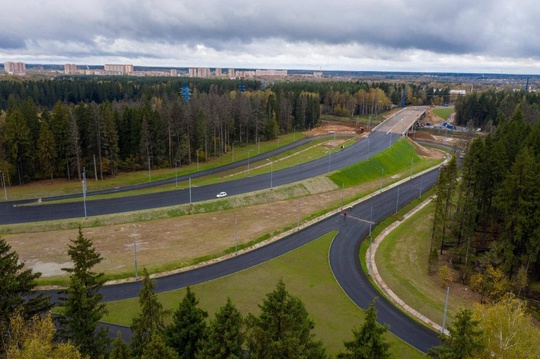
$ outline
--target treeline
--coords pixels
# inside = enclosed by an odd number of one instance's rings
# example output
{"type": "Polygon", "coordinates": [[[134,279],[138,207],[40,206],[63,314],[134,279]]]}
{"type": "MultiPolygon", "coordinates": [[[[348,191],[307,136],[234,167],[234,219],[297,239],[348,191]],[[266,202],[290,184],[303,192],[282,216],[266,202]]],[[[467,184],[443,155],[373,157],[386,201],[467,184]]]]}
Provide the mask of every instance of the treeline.
{"type": "Polygon", "coordinates": [[[452,264],[459,269],[462,282],[470,284],[473,289],[481,294],[484,300],[495,300],[509,290],[522,295],[527,293],[529,281],[540,279],[540,154],[540,121],[536,120],[534,126],[527,122],[520,106],[511,117],[507,118],[499,112],[497,128],[494,132],[474,140],[469,146],[464,160],[459,183],[455,158],[442,170],[437,189],[437,196],[432,239],[432,260],[446,248],[452,253],[452,264]]]}
{"type": "Polygon", "coordinates": [[[274,139],[281,134],[313,128],[320,124],[322,114],[341,116],[364,116],[381,113],[400,103],[402,92],[406,90],[408,103],[421,104],[438,98],[441,102],[445,95],[440,91],[419,86],[382,83],[318,82],[281,82],[262,90],[260,82],[224,80],[217,81],[189,79],[189,87],[179,79],[136,79],[120,77],[97,79],[60,78],[46,81],[0,81],[0,106],[3,110],[0,114],[0,169],[5,175],[7,184],[22,184],[38,179],[51,178],[81,179],[83,167],[91,177],[102,178],[115,175],[120,171],[131,171],[152,168],[172,167],[226,154],[234,143],[242,144],[274,139]],[[433,94],[440,92],[438,96],[427,96],[429,91],[433,94]]]}
{"type": "Polygon", "coordinates": [[[501,118],[510,118],[515,112],[518,106],[520,107],[524,117],[525,122],[531,125],[540,120],[540,95],[534,92],[516,91],[490,91],[475,93],[458,98],[455,105],[456,114],[455,118],[459,126],[467,126],[489,130],[493,127],[499,125],[501,118]]]}

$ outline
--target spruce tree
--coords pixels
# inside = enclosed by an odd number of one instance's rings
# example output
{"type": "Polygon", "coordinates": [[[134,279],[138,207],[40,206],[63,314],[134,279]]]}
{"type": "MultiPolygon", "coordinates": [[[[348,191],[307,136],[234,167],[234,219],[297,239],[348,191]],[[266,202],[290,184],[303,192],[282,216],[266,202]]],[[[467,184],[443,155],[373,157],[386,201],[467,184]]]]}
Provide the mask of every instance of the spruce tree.
{"type": "Polygon", "coordinates": [[[40,273],[33,273],[32,270],[23,270],[24,266],[24,262],[19,262],[19,257],[17,253],[11,250],[10,246],[4,239],[0,238],[0,286],[2,294],[0,296],[0,351],[5,352],[4,344],[9,334],[8,328],[11,316],[17,312],[27,321],[35,315],[45,312],[51,307],[50,298],[41,294],[35,296],[34,291],[36,284],[35,280],[40,277],[40,273]]]}
{"type": "Polygon", "coordinates": [[[203,343],[202,347],[196,358],[205,359],[218,359],[239,358],[242,353],[242,345],[244,341],[243,322],[242,314],[237,309],[229,297],[227,303],[215,314],[215,319],[210,322],[208,333],[208,337],[203,343]]]}
{"type": "Polygon", "coordinates": [[[145,267],[143,273],[143,282],[141,290],[139,294],[139,303],[141,311],[139,315],[133,319],[131,327],[133,335],[131,345],[134,356],[140,357],[146,347],[152,339],[152,335],[163,335],[165,327],[164,323],[164,319],[166,312],[158,301],[157,296],[154,291],[155,286],[149,275],[145,267]]]}
{"type": "Polygon", "coordinates": [[[151,337],[150,341],[145,347],[142,354],[141,359],[176,359],[178,358],[177,354],[174,349],[171,348],[166,345],[161,335],[154,333],[151,337]]]}
{"type": "Polygon", "coordinates": [[[180,303],[178,308],[173,314],[173,322],[166,329],[166,341],[167,345],[175,349],[181,359],[190,359],[195,357],[207,335],[207,329],[205,321],[208,315],[207,312],[198,307],[198,299],[188,286],[187,291],[185,296],[180,303]]]}
{"type": "Polygon", "coordinates": [[[443,359],[462,359],[479,357],[478,356],[484,346],[482,342],[483,336],[483,332],[479,327],[480,321],[473,318],[473,310],[462,309],[457,313],[452,326],[448,327],[449,335],[440,335],[442,345],[432,348],[427,355],[432,358],[443,359]]]}
{"type": "Polygon", "coordinates": [[[354,340],[350,341],[345,341],[344,344],[347,352],[338,354],[337,358],[348,359],[373,359],[371,358],[383,359],[392,358],[389,349],[390,345],[384,341],[383,335],[387,332],[387,328],[376,322],[377,313],[375,307],[375,301],[374,299],[365,313],[365,321],[363,325],[360,329],[353,329],[354,340]]]}
{"type": "Polygon", "coordinates": [[[116,339],[112,342],[113,349],[112,350],[109,354],[109,359],[130,359],[132,358],[132,354],[130,349],[128,345],[123,341],[120,331],[119,332],[118,330],[116,339]]]}
{"type": "Polygon", "coordinates": [[[252,356],[256,358],[326,358],[325,349],[321,341],[316,339],[313,333],[314,323],[310,317],[302,301],[297,297],[292,295],[286,290],[284,282],[280,279],[275,290],[267,294],[263,302],[259,307],[261,311],[259,317],[250,314],[247,320],[248,332],[247,337],[248,347],[252,356]]]}
{"type": "Polygon", "coordinates": [[[103,297],[99,292],[104,283],[103,273],[96,273],[92,269],[102,261],[102,257],[93,246],[92,241],[83,235],[81,227],[79,227],[78,237],[69,244],[68,253],[73,263],[73,268],[62,268],[70,274],[70,282],[68,288],[61,293],[68,296],[60,298],[63,314],[59,319],[61,325],[60,336],[64,339],[69,340],[78,347],[81,353],[91,358],[100,358],[104,356],[109,342],[107,328],[98,328],[99,321],[106,313],[106,306],[102,303],[103,297]]]}

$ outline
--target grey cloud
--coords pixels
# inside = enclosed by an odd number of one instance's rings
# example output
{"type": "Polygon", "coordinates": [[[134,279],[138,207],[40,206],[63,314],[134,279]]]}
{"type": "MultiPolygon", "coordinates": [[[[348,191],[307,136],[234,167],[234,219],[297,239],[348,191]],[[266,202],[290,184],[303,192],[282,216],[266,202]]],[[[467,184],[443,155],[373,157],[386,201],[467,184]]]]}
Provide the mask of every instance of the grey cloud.
{"type": "Polygon", "coordinates": [[[26,47],[23,39],[19,37],[7,34],[4,34],[0,33],[0,49],[12,50],[17,49],[23,49],[26,47]]]}

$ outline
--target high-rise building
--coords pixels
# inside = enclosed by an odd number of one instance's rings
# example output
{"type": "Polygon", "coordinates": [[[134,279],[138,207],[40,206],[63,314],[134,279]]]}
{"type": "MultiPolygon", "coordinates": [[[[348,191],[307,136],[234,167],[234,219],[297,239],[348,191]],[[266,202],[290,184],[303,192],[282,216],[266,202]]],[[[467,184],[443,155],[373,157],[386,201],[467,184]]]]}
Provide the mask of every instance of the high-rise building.
{"type": "Polygon", "coordinates": [[[222,69],[220,68],[216,68],[215,71],[215,76],[218,77],[222,77],[222,69]]]}
{"type": "Polygon", "coordinates": [[[272,70],[274,69],[268,70],[263,70],[257,69],[255,75],[258,77],[287,77],[288,72],[286,71],[288,70],[272,70]]]}
{"type": "Polygon", "coordinates": [[[24,63],[20,62],[5,62],[4,65],[4,70],[7,74],[21,76],[25,76],[26,74],[26,68],[24,63]]]}
{"type": "Polygon", "coordinates": [[[229,68],[228,71],[228,77],[231,79],[237,78],[236,77],[235,69],[233,68],[229,68]]]}
{"type": "Polygon", "coordinates": [[[105,64],[104,67],[105,72],[112,74],[129,74],[133,72],[135,67],[131,64],[105,64]]]}
{"type": "Polygon", "coordinates": [[[211,72],[209,68],[189,68],[189,77],[196,78],[194,77],[201,78],[209,78],[211,74],[211,72]]]}
{"type": "Polygon", "coordinates": [[[77,65],[73,64],[65,64],[64,67],[64,74],[69,75],[77,74],[79,70],[78,71],[77,65]]]}

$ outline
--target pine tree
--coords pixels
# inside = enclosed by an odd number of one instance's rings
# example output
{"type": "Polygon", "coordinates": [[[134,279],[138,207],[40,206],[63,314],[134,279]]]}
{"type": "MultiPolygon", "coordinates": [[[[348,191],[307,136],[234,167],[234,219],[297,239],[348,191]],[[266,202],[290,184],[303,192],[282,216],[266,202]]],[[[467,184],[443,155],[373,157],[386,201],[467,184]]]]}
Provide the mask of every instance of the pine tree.
{"type": "Polygon", "coordinates": [[[275,290],[267,294],[263,302],[259,307],[261,311],[259,318],[250,313],[247,320],[248,331],[247,338],[250,355],[256,358],[326,358],[325,350],[321,341],[316,340],[313,333],[314,324],[301,300],[297,297],[292,295],[286,290],[284,282],[280,279],[275,290]]]}
{"type": "Polygon", "coordinates": [[[207,335],[207,329],[205,320],[208,315],[207,312],[198,307],[198,299],[188,286],[187,291],[185,296],[180,303],[178,308],[173,314],[173,323],[166,328],[166,341],[167,345],[175,349],[181,359],[195,358],[195,357],[207,335]]]}
{"type": "Polygon", "coordinates": [[[4,239],[0,238],[0,286],[2,293],[0,297],[0,351],[5,352],[4,344],[9,334],[8,328],[11,316],[18,311],[25,320],[29,320],[30,318],[51,308],[50,299],[42,294],[33,295],[36,284],[35,280],[40,277],[40,273],[34,273],[30,270],[23,270],[24,266],[24,262],[19,262],[19,258],[16,252],[10,250],[11,248],[4,239]]]}
{"type": "Polygon", "coordinates": [[[230,298],[228,298],[226,304],[216,313],[215,318],[210,324],[207,338],[203,343],[202,347],[196,358],[205,359],[217,359],[240,358],[242,351],[242,345],[244,341],[243,323],[243,319],[241,314],[234,305],[230,298]]]}
{"type": "Polygon", "coordinates": [[[344,344],[347,352],[338,354],[338,358],[349,359],[370,359],[374,358],[381,359],[392,358],[389,349],[390,345],[384,341],[383,335],[387,332],[387,328],[376,322],[377,313],[375,306],[375,300],[373,300],[370,306],[365,313],[365,321],[363,325],[360,329],[353,329],[354,340],[350,341],[345,341],[344,344]]]}
{"type": "Polygon", "coordinates": [[[62,292],[68,296],[60,298],[63,309],[63,316],[59,317],[62,329],[60,333],[63,338],[71,341],[78,347],[82,354],[94,358],[103,357],[109,342],[107,328],[98,328],[99,321],[106,313],[106,306],[102,303],[103,295],[98,292],[104,284],[103,273],[96,273],[92,271],[93,267],[102,261],[102,257],[93,246],[92,241],[83,235],[81,227],[77,239],[70,242],[68,253],[73,263],[73,268],[62,268],[71,275],[68,289],[62,292]]]}
{"type": "Polygon", "coordinates": [[[155,286],[145,267],[143,273],[143,282],[141,290],[139,294],[139,303],[141,310],[140,314],[132,320],[131,329],[133,333],[133,337],[131,343],[133,354],[137,357],[141,356],[145,348],[150,342],[154,334],[159,335],[163,335],[165,327],[164,322],[165,312],[154,291],[155,286]]]}
{"type": "Polygon", "coordinates": [[[428,354],[431,358],[444,359],[457,359],[476,358],[483,347],[482,339],[484,334],[479,328],[480,321],[473,319],[473,311],[468,309],[462,309],[457,312],[453,325],[448,328],[449,336],[441,335],[440,338],[442,344],[431,349],[428,354]]]}
{"type": "Polygon", "coordinates": [[[55,147],[54,136],[52,132],[44,120],[41,125],[38,142],[38,157],[41,168],[44,173],[50,176],[51,183],[53,183],[54,165],[57,155],[55,147]]]}

